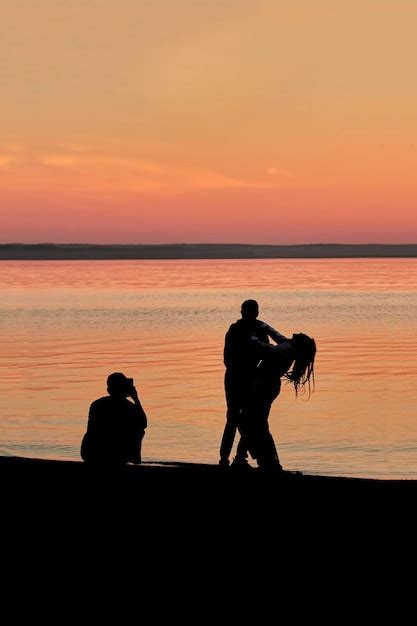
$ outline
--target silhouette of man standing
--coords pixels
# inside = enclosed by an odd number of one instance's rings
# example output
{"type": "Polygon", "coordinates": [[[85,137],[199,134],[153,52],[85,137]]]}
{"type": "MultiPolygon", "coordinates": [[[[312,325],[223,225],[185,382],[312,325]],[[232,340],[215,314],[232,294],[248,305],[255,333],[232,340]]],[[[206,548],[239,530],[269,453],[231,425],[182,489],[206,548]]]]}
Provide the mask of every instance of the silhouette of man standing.
{"type": "Polygon", "coordinates": [[[90,405],[87,430],[84,436],[81,447],[81,456],[85,462],[112,465],[124,465],[129,462],[137,464],[141,464],[141,446],[147,423],[146,415],[139,400],[137,392],[132,380],[121,373],[113,373],[107,377],[107,389],[109,395],[96,400],[90,405]],[[127,399],[127,397],[132,397],[133,403],[127,399]]]}
{"type": "MultiPolygon", "coordinates": [[[[241,318],[231,325],[225,336],[224,355],[224,363],[226,368],[224,382],[227,407],[227,417],[220,448],[220,458],[219,465],[223,467],[229,467],[229,458],[233,445],[241,413],[247,401],[247,396],[251,382],[254,378],[259,360],[252,348],[254,338],[267,343],[271,337],[276,343],[286,341],[284,336],[264,322],[257,319],[259,312],[258,302],[254,300],[245,300],[241,306],[241,318]]],[[[237,453],[232,465],[237,466],[247,466],[247,449],[241,440],[238,445],[237,453]]]]}

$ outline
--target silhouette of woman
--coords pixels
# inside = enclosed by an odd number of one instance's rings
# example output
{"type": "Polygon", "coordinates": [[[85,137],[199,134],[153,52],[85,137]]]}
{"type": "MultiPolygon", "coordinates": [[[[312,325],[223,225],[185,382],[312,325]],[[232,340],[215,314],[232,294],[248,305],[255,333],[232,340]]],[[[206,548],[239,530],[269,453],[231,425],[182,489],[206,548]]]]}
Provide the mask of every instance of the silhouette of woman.
{"type": "Polygon", "coordinates": [[[302,333],[293,334],[292,338],[283,343],[274,345],[260,341],[254,337],[252,341],[252,348],[257,357],[261,360],[250,386],[247,402],[242,412],[239,427],[244,446],[248,449],[252,457],[256,459],[259,467],[282,470],[274,440],[269,430],[268,419],[272,403],[280,393],[281,385],[281,377],[285,376],[293,385],[296,395],[307,388],[311,393],[311,380],[314,385],[314,362],[316,351],[316,345],[314,339],[302,333]]]}

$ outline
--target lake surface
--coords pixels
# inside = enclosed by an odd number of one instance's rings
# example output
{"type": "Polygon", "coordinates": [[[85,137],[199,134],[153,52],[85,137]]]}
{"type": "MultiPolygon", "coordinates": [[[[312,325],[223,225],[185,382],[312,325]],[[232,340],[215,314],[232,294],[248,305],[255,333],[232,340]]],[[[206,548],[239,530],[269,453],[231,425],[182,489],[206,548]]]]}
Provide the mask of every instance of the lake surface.
{"type": "Polygon", "coordinates": [[[223,349],[224,333],[238,317],[242,300],[255,297],[260,305],[260,317],[286,335],[302,331],[314,337],[318,346],[315,390],[308,401],[295,397],[292,388],[285,385],[271,410],[270,424],[284,468],[329,475],[417,478],[417,259],[362,259],[276,260],[50,261],[4,261],[0,263],[0,454],[60,459],[79,459],[79,445],[86,426],[89,403],[106,393],[106,376],[116,370],[134,378],[150,424],[143,442],[143,461],[186,461],[216,463],[225,417],[223,349]]]}

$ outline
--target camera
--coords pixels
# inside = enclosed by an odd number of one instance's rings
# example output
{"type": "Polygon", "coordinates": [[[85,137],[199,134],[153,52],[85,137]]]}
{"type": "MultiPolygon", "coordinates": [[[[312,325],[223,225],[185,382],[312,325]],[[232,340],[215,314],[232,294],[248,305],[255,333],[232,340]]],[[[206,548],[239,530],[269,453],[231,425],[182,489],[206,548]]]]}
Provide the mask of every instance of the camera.
{"type": "Polygon", "coordinates": [[[126,389],[129,393],[133,391],[134,387],[134,383],[133,378],[126,378],[126,389]]]}

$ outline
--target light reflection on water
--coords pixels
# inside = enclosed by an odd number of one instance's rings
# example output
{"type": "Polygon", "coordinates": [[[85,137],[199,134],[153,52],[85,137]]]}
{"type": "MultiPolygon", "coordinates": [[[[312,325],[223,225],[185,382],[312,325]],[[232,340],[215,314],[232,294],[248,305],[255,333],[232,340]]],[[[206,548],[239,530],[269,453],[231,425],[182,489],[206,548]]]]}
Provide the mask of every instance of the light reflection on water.
{"type": "Polygon", "coordinates": [[[90,401],[105,394],[105,379],[110,371],[122,371],[135,378],[150,424],[143,446],[144,459],[216,462],[224,420],[223,369],[222,356],[224,332],[238,316],[241,300],[251,297],[260,301],[261,317],[286,334],[303,331],[317,338],[316,390],[309,401],[295,400],[293,392],[285,385],[271,412],[271,426],[285,467],[314,473],[382,477],[417,477],[417,426],[415,418],[417,391],[417,261],[389,259],[357,260],[131,261],[1,262],[0,266],[0,406],[3,424],[0,453],[55,458],[77,458],[90,401]]]}

